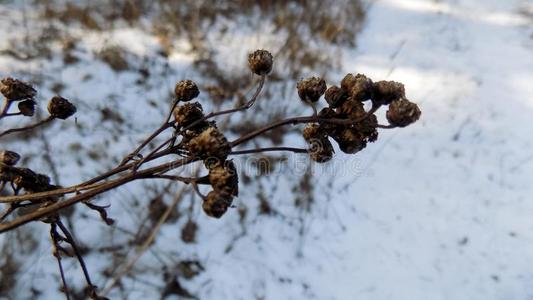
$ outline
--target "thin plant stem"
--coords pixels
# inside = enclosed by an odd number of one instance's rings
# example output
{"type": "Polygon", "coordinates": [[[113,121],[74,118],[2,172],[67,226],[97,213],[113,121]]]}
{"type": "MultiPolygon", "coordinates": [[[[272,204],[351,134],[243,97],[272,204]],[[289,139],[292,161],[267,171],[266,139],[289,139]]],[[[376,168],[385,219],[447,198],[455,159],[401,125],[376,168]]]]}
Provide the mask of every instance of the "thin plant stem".
{"type": "Polygon", "coordinates": [[[54,221],[51,225],[50,234],[53,246],[53,256],[56,257],[60,274],[62,284],[64,293],[67,300],[70,300],[70,294],[68,286],[66,280],[61,260],[61,256],[59,248],[60,248],[59,241],[60,237],[58,233],[57,232],[57,225],[54,221]]]}
{"type": "Polygon", "coordinates": [[[6,135],[14,133],[19,132],[30,130],[38,127],[50,122],[56,118],[52,116],[49,116],[49,117],[36,123],[22,127],[9,129],[1,133],[0,132],[0,137],[6,136],[6,135]]]}

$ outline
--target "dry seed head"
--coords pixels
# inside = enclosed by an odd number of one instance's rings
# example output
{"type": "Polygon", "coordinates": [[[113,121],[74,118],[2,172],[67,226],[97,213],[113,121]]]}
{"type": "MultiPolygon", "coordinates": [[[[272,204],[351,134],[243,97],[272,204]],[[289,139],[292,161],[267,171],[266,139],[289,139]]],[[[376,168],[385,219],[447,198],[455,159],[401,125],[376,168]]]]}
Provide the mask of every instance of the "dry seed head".
{"type": "Polygon", "coordinates": [[[327,88],[325,81],[321,78],[317,77],[310,77],[312,78],[303,79],[298,82],[297,85],[298,94],[301,99],[306,102],[317,102],[320,98],[325,92],[327,88]]]}
{"type": "Polygon", "coordinates": [[[355,83],[356,80],[354,75],[350,73],[349,73],[345,75],[345,76],[341,81],[341,88],[346,91],[350,91],[355,83]]]}
{"type": "Polygon", "coordinates": [[[362,74],[357,74],[354,78],[353,84],[348,92],[350,97],[358,101],[365,101],[371,99],[373,91],[373,83],[371,79],[362,74]]]}
{"type": "MultiPolygon", "coordinates": [[[[175,120],[178,125],[183,128],[187,127],[194,122],[204,117],[203,110],[201,103],[195,102],[193,103],[186,103],[182,105],[176,106],[173,112],[175,120]]],[[[200,122],[198,125],[194,126],[194,129],[204,128],[207,124],[207,122],[200,122]]]]}
{"type": "Polygon", "coordinates": [[[329,107],[324,107],[326,108],[321,109],[319,113],[318,112],[318,117],[321,118],[338,118],[338,116],[337,112],[333,109],[329,107]]]}
{"type": "Polygon", "coordinates": [[[19,188],[23,188],[29,192],[41,192],[59,188],[58,186],[52,185],[50,183],[50,179],[47,175],[35,173],[31,169],[25,168],[16,168],[16,176],[12,182],[19,188]]]}
{"type": "MultiPolygon", "coordinates": [[[[338,124],[326,122],[321,122],[320,124],[320,128],[324,134],[324,138],[335,133],[338,129],[343,127],[344,126],[338,124]]],[[[327,107],[325,108],[324,108],[318,113],[318,117],[322,119],[342,119],[342,115],[341,117],[334,109],[327,107]]]]}
{"type": "Polygon", "coordinates": [[[36,104],[34,100],[25,100],[18,103],[18,108],[20,112],[22,115],[30,117],[34,115],[35,111],[35,104],[36,104]]]}
{"type": "Polygon", "coordinates": [[[256,51],[248,55],[248,62],[250,70],[254,73],[258,75],[265,75],[271,72],[273,63],[273,57],[269,51],[263,50],[256,50],[256,51]]]}
{"type": "Polygon", "coordinates": [[[208,216],[216,218],[220,218],[225,213],[232,203],[233,197],[227,193],[214,191],[210,191],[207,195],[203,202],[202,207],[204,211],[208,216]]]}
{"type": "Polygon", "coordinates": [[[40,185],[44,186],[45,185],[49,185],[50,183],[50,177],[46,175],[42,174],[37,174],[36,178],[36,182],[40,185]]]}
{"type": "Polygon", "coordinates": [[[209,169],[209,181],[215,191],[221,192],[225,192],[233,196],[238,196],[238,175],[235,167],[233,161],[228,160],[209,169]]]}
{"type": "Polygon", "coordinates": [[[197,136],[192,138],[186,145],[186,148],[192,156],[195,156],[204,159],[211,157],[218,158],[222,160],[225,160],[231,149],[229,143],[223,134],[215,127],[209,127],[197,136]]]}
{"type": "Polygon", "coordinates": [[[323,163],[328,161],[332,159],[334,151],[331,142],[326,138],[319,138],[321,139],[316,139],[309,141],[309,154],[311,159],[316,162],[323,163]]]}
{"type": "Polygon", "coordinates": [[[199,93],[200,93],[197,84],[190,80],[182,80],[177,83],[175,87],[175,94],[176,98],[180,101],[186,102],[198,97],[199,93]]]}
{"type": "Polygon", "coordinates": [[[15,171],[17,170],[15,167],[0,163],[0,183],[10,182],[14,181],[14,180],[16,177],[17,176],[15,171]]]}
{"type": "Polygon", "coordinates": [[[405,127],[415,122],[420,118],[421,112],[417,104],[413,103],[408,100],[403,98],[403,99],[398,100],[391,103],[387,112],[386,113],[386,117],[390,124],[397,127],[405,127]]]}
{"type": "Polygon", "coordinates": [[[363,103],[352,98],[348,98],[343,104],[343,105],[336,109],[337,113],[342,116],[349,119],[353,120],[358,119],[362,117],[366,114],[363,103]]]}
{"type": "Polygon", "coordinates": [[[382,105],[387,105],[394,101],[405,97],[405,89],[403,84],[398,82],[392,81],[379,81],[374,84],[373,93],[373,97],[372,99],[374,103],[382,105]]]}
{"type": "Polygon", "coordinates": [[[215,168],[218,167],[225,162],[225,161],[215,157],[209,157],[204,159],[203,158],[204,167],[205,165],[206,169],[210,170],[215,168]]]}
{"type": "Polygon", "coordinates": [[[10,78],[5,78],[0,81],[0,92],[10,101],[17,101],[29,99],[33,99],[36,94],[36,90],[29,84],[16,79],[10,78]]]}
{"type": "Polygon", "coordinates": [[[330,108],[336,108],[342,105],[345,100],[346,100],[348,96],[345,90],[334,85],[335,86],[331,86],[326,90],[325,95],[325,99],[329,105],[330,108]]]}
{"type": "Polygon", "coordinates": [[[358,152],[362,150],[366,147],[366,142],[364,136],[352,128],[345,128],[333,137],[338,144],[340,149],[345,153],[349,154],[353,154],[358,152]]]}
{"type": "Polygon", "coordinates": [[[201,133],[211,127],[217,128],[216,123],[215,121],[202,121],[197,124],[186,130],[181,132],[182,138],[182,139],[181,143],[185,145],[189,143],[191,139],[198,137],[201,133]]]}
{"type": "Polygon", "coordinates": [[[56,118],[63,119],[63,120],[68,118],[74,114],[77,110],[75,106],[66,99],[59,96],[54,96],[49,102],[47,107],[50,114],[52,116],[56,118]]]}
{"type": "Polygon", "coordinates": [[[353,128],[358,132],[364,137],[365,141],[371,142],[375,142],[377,140],[378,136],[378,132],[377,127],[378,123],[377,118],[374,114],[372,114],[362,121],[355,124],[354,124],[353,128]]]}
{"type": "Polygon", "coordinates": [[[4,150],[0,150],[0,162],[4,164],[9,166],[13,166],[17,164],[17,163],[20,159],[20,155],[17,153],[12,151],[4,150]]]}
{"type": "Polygon", "coordinates": [[[315,140],[319,140],[328,137],[322,129],[320,125],[316,124],[307,124],[304,128],[303,132],[303,136],[305,140],[309,143],[310,143],[315,140]]]}

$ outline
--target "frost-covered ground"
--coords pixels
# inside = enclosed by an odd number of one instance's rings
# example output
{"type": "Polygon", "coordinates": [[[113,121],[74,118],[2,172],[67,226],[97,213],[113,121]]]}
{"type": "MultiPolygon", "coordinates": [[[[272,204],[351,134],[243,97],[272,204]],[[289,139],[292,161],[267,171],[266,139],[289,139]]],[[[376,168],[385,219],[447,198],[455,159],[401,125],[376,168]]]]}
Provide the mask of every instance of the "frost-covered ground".
{"type": "MultiPolygon", "coordinates": [[[[196,256],[208,262],[206,272],[187,283],[187,287],[199,292],[200,299],[389,299],[478,299],[533,300],[533,267],[528,262],[533,260],[533,201],[527,196],[532,194],[533,142],[533,3],[523,0],[481,0],[461,1],[383,0],[373,2],[368,12],[368,20],[354,50],[342,50],[342,69],[331,78],[339,81],[346,72],[363,72],[376,80],[387,79],[405,82],[409,98],[420,105],[423,113],[420,122],[401,130],[382,131],[380,139],[355,157],[338,153],[328,172],[317,172],[316,176],[336,178],[331,189],[318,190],[319,200],[312,212],[302,217],[303,227],[291,227],[276,218],[261,218],[247,228],[247,235],[237,241],[229,253],[225,253],[228,240],[240,231],[236,212],[219,221],[208,220],[198,211],[196,217],[203,226],[196,245],[182,248],[176,228],[165,226],[155,247],[162,252],[196,256]]],[[[166,76],[166,89],[137,90],[134,73],[115,74],[103,63],[95,62],[81,69],[75,66],[65,68],[57,59],[42,65],[21,68],[34,74],[42,68],[59,77],[67,87],[63,94],[83,97],[91,108],[107,106],[106,98],[110,92],[130,101],[122,114],[135,116],[125,121],[130,132],[114,134],[112,123],[93,123],[92,114],[78,114],[78,125],[84,130],[72,131],[73,122],[60,125],[64,132],[49,139],[69,141],[77,137],[93,136],[84,141],[119,158],[148,132],[145,126],[156,126],[165,107],[147,107],[136,95],[142,92],[145,98],[163,98],[178,78],[198,76],[188,66],[192,60],[190,56],[177,54],[169,58],[169,69],[154,70],[166,76]],[[112,149],[95,136],[114,141],[112,149]],[[99,77],[84,79],[89,72],[99,77]]],[[[40,259],[26,263],[27,279],[51,288],[41,299],[56,299],[57,277],[45,230],[43,229],[40,259]]],[[[122,31],[106,36],[87,36],[80,48],[97,50],[110,40],[127,45],[134,55],[153,57],[154,40],[137,32],[122,31]]],[[[279,210],[294,197],[284,181],[272,176],[271,180],[279,210]]],[[[117,216],[134,190],[123,189],[110,195],[111,213],[117,216]]],[[[92,174],[77,174],[74,161],[59,160],[59,170],[72,184],[92,174]]],[[[158,299],[152,286],[140,284],[132,287],[131,299],[158,299]]],[[[89,247],[99,243],[99,231],[84,229],[82,220],[76,232],[89,247]]],[[[246,48],[269,47],[273,40],[243,36],[235,40],[250,43],[246,48]]],[[[5,57],[0,57],[0,76],[21,71],[20,67],[5,57]]],[[[96,270],[107,262],[93,254],[87,261],[96,270]]],[[[235,43],[220,44],[222,54],[235,55],[235,43]]],[[[255,191],[244,191],[239,203],[254,195],[255,191]]],[[[91,53],[79,52],[80,59],[92,61],[91,53]]],[[[2,17],[18,13],[2,7],[2,17]]],[[[67,270],[70,275],[79,276],[71,264],[67,270]]],[[[148,269],[154,257],[140,263],[148,269]]],[[[285,172],[299,175],[296,169],[286,167],[285,172]]],[[[146,282],[158,282],[147,274],[146,282]]],[[[302,144],[297,138],[287,143],[302,144]]],[[[122,227],[129,221],[120,219],[122,227]]]]}

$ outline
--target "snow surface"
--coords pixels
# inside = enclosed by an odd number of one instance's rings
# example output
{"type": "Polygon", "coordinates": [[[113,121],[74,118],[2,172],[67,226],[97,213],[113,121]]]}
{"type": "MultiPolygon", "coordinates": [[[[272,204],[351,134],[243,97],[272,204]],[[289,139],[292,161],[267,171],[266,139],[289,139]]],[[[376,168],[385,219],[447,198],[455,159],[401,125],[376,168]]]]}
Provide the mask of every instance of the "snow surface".
{"type": "MultiPolygon", "coordinates": [[[[276,218],[264,218],[247,227],[247,234],[236,242],[227,254],[225,245],[241,230],[236,212],[219,221],[204,218],[199,211],[196,220],[202,223],[198,244],[183,248],[176,228],[164,226],[154,248],[181,256],[196,256],[208,262],[207,271],[186,284],[192,290],[199,291],[200,299],[374,299],[413,299],[518,300],[533,299],[533,217],[531,177],[533,173],[533,134],[533,2],[523,0],[382,0],[373,2],[368,12],[368,20],[354,50],[342,50],[342,69],[331,77],[337,82],[346,72],[362,72],[377,80],[385,79],[401,81],[406,85],[408,97],[419,104],[423,113],[420,122],[401,130],[382,131],[379,140],[355,157],[339,153],[330,169],[317,172],[316,176],[334,177],[333,188],[319,195],[322,200],[305,216],[289,215],[285,218],[303,222],[301,227],[292,227],[276,218]]],[[[82,70],[53,61],[37,66],[19,66],[0,55],[0,75],[57,71],[68,88],[64,93],[74,98],[83,95],[88,107],[103,107],[110,91],[129,101],[124,115],[134,115],[129,132],[119,138],[110,149],[102,142],[113,134],[112,124],[101,123],[94,127],[90,114],[79,114],[77,123],[83,128],[81,135],[97,136],[103,140],[87,138],[84,142],[117,157],[126,153],[158,123],[145,120],[159,120],[165,108],[145,108],[136,95],[157,99],[165,96],[177,79],[197,76],[190,68],[191,56],[176,54],[171,57],[166,89],[137,90],[133,73],[114,74],[104,63],[95,61],[82,70]],[[99,74],[88,81],[81,80],[85,74],[99,74]]],[[[50,288],[41,299],[57,299],[57,275],[45,229],[36,224],[35,229],[43,231],[38,260],[25,262],[28,278],[50,288]]],[[[109,40],[130,45],[134,55],[153,55],[154,39],[139,32],[113,32],[106,36],[88,36],[83,42],[86,49],[97,51],[109,40]]],[[[59,170],[71,184],[95,174],[106,167],[85,165],[81,174],[71,167],[74,160],[62,161],[59,170]]],[[[99,241],[101,232],[94,227],[94,219],[81,220],[76,231],[88,247],[113,241],[99,241]]],[[[127,188],[104,197],[114,217],[129,204],[127,200],[140,187],[127,188]]],[[[270,180],[274,189],[276,206],[281,211],[292,202],[289,184],[274,175],[270,180]]],[[[157,299],[158,290],[138,282],[132,289],[129,299],[157,299]]],[[[50,139],[58,141],[75,140],[80,134],[71,129],[73,121],[58,125],[63,131],[50,139]]],[[[87,258],[90,268],[99,269],[107,264],[104,258],[93,255],[87,258]]],[[[2,23],[17,18],[17,12],[1,6],[2,23]]],[[[238,43],[221,43],[220,55],[231,54],[238,43]]],[[[80,283],[80,274],[73,261],[65,270],[80,283]]],[[[146,254],[140,268],[150,269],[157,257],[146,254]]],[[[269,43],[244,35],[239,40],[255,43],[250,49],[269,43]]],[[[78,53],[88,61],[94,60],[93,53],[78,53]]],[[[239,203],[254,195],[252,191],[243,193],[239,203]]],[[[130,221],[121,217],[118,225],[127,227],[130,221]]],[[[299,175],[298,170],[289,168],[283,171],[299,175]]],[[[148,274],[145,279],[149,282],[159,281],[148,274]]]]}

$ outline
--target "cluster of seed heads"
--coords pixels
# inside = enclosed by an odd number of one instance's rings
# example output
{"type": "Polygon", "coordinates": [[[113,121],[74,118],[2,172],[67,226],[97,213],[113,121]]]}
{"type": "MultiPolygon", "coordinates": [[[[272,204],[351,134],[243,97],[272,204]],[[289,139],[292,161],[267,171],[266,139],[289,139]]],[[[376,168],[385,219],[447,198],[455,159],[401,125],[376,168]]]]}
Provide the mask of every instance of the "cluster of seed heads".
{"type": "Polygon", "coordinates": [[[379,107],[388,105],[386,117],[391,127],[404,127],[415,122],[419,119],[421,112],[417,105],[406,99],[404,84],[392,81],[382,81],[374,82],[363,74],[347,74],[340,83],[340,87],[335,85],[328,87],[322,78],[314,77],[301,80],[297,85],[298,94],[301,100],[310,103],[316,103],[323,95],[328,105],[319,112],[318,116],[323,119],[336,119],[353,121],[346,124],[323,122],[308,124],[303,131],[303,136],[309,145],[310,158],[317,162],[327,162],[333,157],[334,149],[329,139],[336,141],[341,151],[350,154],[356,153],[364,149],[368,142],[375,142],[378,137],[378,121],[374,113],[379,107]],[[368,112],[364,108],[364,101],[371,101],[373,110],[368,112]]]}
{"type": "MultiPolygon", "coordinates": [[[[172,113],[161,127],[157,130],[117,167],[107,173],[93,179],[93,183],[108,179],[105,185],[80,184],[74,187],[77,195],[64,202],[56,201],[72,189],[53,185],[47,175],[38,173],[28,168],[18,167],[21,156],[16,152],[0,149],[0,193],[9,184],[17,198],[0,218],[2,220],[16,209],[38,204],[38,209],[25,215],[25,220],[18,219],[2,224],[4,231],[13,229],[33,219],[51,223],[51,236],[54,243],[54,254],[57,258],[62,272],[59,243],[66,240],[75,251],[85,275],[92,299],[107,299],[96,294],[96,287],[92,284],[82,258],[71,235],[61,221],[58,211],[64,207],[79,202],[98,212],[107,225],[112,225],[114,220],[107,217],[106,207],[89,203],[92,197],[133,180],[143,178],[163,178],[163,173],[192,162],[202,162],[208,175],[197,178],[188,178],[164,175],[167,178],[192,184],[199,196],[203,199],[202,208],[207,215],[214,218],[220,218],[226,213],[239,193],[239,176],[234,162],[227,157],[239,153],[231,148],[254,138],[265,131],[289,124],[307,124],[301,133],[310,148],[270,147],[269,151],[280,150],[307,153],[313,161],[323,163],[332,159],[334,152],[333,139],[341,151],[352,154],[363,150],[369,142],[377,141],[379,127],[405,127],[420,119],[421,112],[417,105],[407,100],[403,84],[392,81],[374,81],[362,74],[347,74],[338,85],[328,86],[323,78],[312,77],[299,81],[296,86],[299,98],[313,107],[314,112],[312,116],[288,118],[267,125],[230,142],[218,127],[213,117],[249,109],[256,100],[273,65],[273,57],[267,50],[258,50],[248,55],[249,70],[262,77],[257,91],[251,99],[240,107],[205,115],[201,103],[192,101],[201,94],[197,84],[190,80],[179,81],[174,88],[175,100],[172,113]],[[175,131],[171,138],[146,157],[140,155],[141,150],[163,131],[172,127],[175,131]],[[186,158],[170,164],[178,163],[169,168],[169,164],[138,170],[144,161],[175,153],[186,158]],[[383,106],[389,107],[385,115],[390,125],[379,125],[375,112],[383,106]],[[198,184],[210,185],[210,191],[205,195],[198,189],[198,184]],[[109,177],[131,169],[131,173],[113,180],[109,177]],[[327,104],[318,112],[316,106],[323,96],[327,104]],[[20,195],[21,190],[28,194],[47,192],[43,195],[20,195]],[[365,109],[364,101],[368,101],[372,104],[369,110],[365,109]],[[138,162],[131,162],[132,157],[142,157],[138,162]],[[90,192],[79,193],[80,186],[90,192]],[[64,236],[57,232],[58,225],[64,236]],[[169,142],[169,148],[161,150],[169,142]]],[[[0,113],[0,118],[18,115],[32,117],[35,113],[37,91],[29,84],[12,78],[0,79],[0,93],[5,97],[4,106],[0,113]],[[17,113],[8,111],[15,102],[19,108],[17,113]]],[[[60,96],[53,96],[46,105],[50,116],[35,124],[2,132],[0,136],[24,130],[32,129],[54,119],[67,119],[76,113],[76,107],[68,100],[60,96]]],[[[194,222],[189,221],[182,232],[184,242],[192,242],[197,228],[194,222]]],[[[241,151],[241,154],[267,151],[264,147],[241,151]]]]}
{"type": "Polygon", "coordinates": [[[231,150],[231,146],[225,136],[218,128],[214,121],[209,122],[203,119],[205,117],[202,106],[199,102],[189,102],[199,96],[199,90],[196,84],[190,80],[184,80],[177,83],[175,89],[175,93],[176,99],[183,103],[176,106],[173,112],[176,128],[182,132],[182,142],[189,155],[195,158],[201,159],[209,173],[208,178],[213,190],[208,193],[204,198],[202,207],[206,214],[219,219],[228,209],[231,205],[234,197],[238,195],[238,174],[232,161],[227,159],[228,155],[231,150]]]}
{"type": "MultiPolygon", "coordinates": [[[[37,173],[30,169],[15,167],[20,159],[20,155],[12,151],[0,149],[0,191],[9,183],[17,195],[21,189],[28,193],[44,192],[59,188],[57,186],[50,184],[50,178],[46,175],[37,173]]],[[[0,80],[0,93],[5,97],[4,104],[4,110],[2,117],[13,115],[20,115],[29,117],[33,116],[35,112],[37,92],[30,84],[13,78],[5,78],[0,80]],[[9,113],[8,110],[13,103],[17,103],[19,113],[9,113]]],[[[48,103],[47,108],[50,115],[49,119],[66,119],[73,115],[76,111],[76,107],[68,100],[59,96],[53,96],[48,103]]]]}
{"type": "MultiPolygon", "coordinates": [[[[173,112],[176,128],[182,132],[182,142],[185,148],[191,156],[202,160],[209,173],[208,177],[212,190],[204,198],[202,206],[205,213],[211,217],[220,218],[232,204],[234,197],[238,196],[238,175],[233,161],[227,159],[232,147],[224,135],[218,128],[215,121],[206,121],[202,106],[199,102],[189,102],[199,96],[198,86],[192,80],[182,80],[175,85],[175,97],[181,103],[175,107],[173,112]]],[[[248,55],[248,62],[250,70],[257,75],[266,75],[271,72],[273,63],[273,56],[267,50],[258,50],[248,55]]]]}
{"type": "MultiPolygon", "coordinates": [[[[36,103],[35,98],[37,93],[35,89],[29,84],[20,80],[11,78],[5,78],[0,80],[0,92],[8,103],[19,102],[17,104],[20,115],[30,117],[34,115],[36,103]]],[[[73,115],[76,111],[76,107],[66,99],[59,96],[54,96],[48,103],[47,108],[51,118],[66,119],[73,115]]]]}
{"type": "MultiPolygon", "coordinates": [[[[314,106],[324,95],[328,107],[323,108],[316,114],[317,122],[308,124],[303,131],[303,136],[309,146],[308,153],[312,160],[322,163],[332,159],[334,151],[330,138],[336,142],[340,150],[346,153],[353,154],[363,150],[369,142],[375,142],[378,137],[378,120],[374,113],[379,107],[388,106],[386,115],[390,127],[404,127],[418,120],[421,113],[417,105],[406,99],[404,85],[393,81],[382,81],[374,82],[363,74],[347,74],[342,80],[339,86],[333,85],[328,88],[324,79],[317,77],[303,79],[297,83],[297,91],[301,100],[314,106]],[[365,111],[364,101],[372,101],[372,111],[365,111]]],[[[199,89],[192,80],[182,80],[175,85],[175,96],[180,103],[173,111],[176,127],[182,135],[182,144],[190,156],[202,160],[209,173],[209,182],[213,190],[204,197],[203,208],[207,215],[218,218],[222,216],[232,204],[233,198],[238,195],[238,177],[233,161],[226,159],[231,150],[231,145],[214,121],[206,121],[202,106],[199,102],[189,102],[199,96],[199,89]]],[[[257,50],[248,56],[249,69],[255,74],[264,76],[271,72],[273,59],[271,54],[264,50],[257,50]]]]}
{"type": "MultiPolygon", "coordinates": [[[[309,147],[306,151],[314,162],[324,163],[332,159],[334,152],[334,147],[331,140],[335,141],[341,151],[352,155],[364,149],[368,143],[377,141],[379,124],[375,112],[381,107],[389,106],[385,116],[389,123],[388,127],[404,127],[417,121],[422,113],[417,105],[407,100],[403,84],[392,81],[382,81],[374,82],[363,74],[347,74],[338,85],[327,86],[324,79],[317,77],[304,78],[296,84],[299,99],[313,106],[315,113],[312,117],[293,118],[307,124],[303,131],[303,136],[309,147]],[[323,96],[327,104],[318,112],[315,107],[323,96]],[[372,109],[366,110],[364,104],[368,100],[372,109]]],[[[205,115],[201,103],[192,101],[200,95],[200,90],[193,80],[182,80],[177,83],[174,90],[176,103],[172,112],[174,119],[172,124],[179,136],[178,148],[181,155],[186,155],[194,161],[202,161],[208,174],[201,183],[208,183],[212,189],[204,196],[193,183],[203,200],[202,208],[208,216],[219,218],[231,207],[234,197],[238,196],[238,174],[234,163],[228,157],[232,150],[232,145],[210,116],[205,115]]],[[[28,169],[14,167],[21,157],[13,151],[0,151],[0,182],[3,186],[9,182],[17,190],[23,189],[29,192],[45,191],[57,188],[46,175],[38,174],[28,169]]],[[[5,96],[7,101],[19,102],[20,115],[33,115],[36,92],[31,85],[12,78],[0,79],[0,92],[5,96]]],[[[248,66],[253,73],[262,77],[261,88],[266,75],[272,71],[273,57],[267,50],[257,50],[248,56],[248,66]]],[[[48,102],[48,109],[51,118],[65,119],[76,113],[76,107],[66,99],[56,95],[48,102]]],[[[230,109],[227,113],[236,112],[230,109]]]]}
{"type": "Polygon", "coordinates": [[[59,187],[51,184],[50,183],[50,178],[46,175],[37,173],[28,168],[22,168],[16,167],[16,165],[20,159],[20,155],[15,152],[7,150],[0,150],[0,187],[4,187],[6,183],[10,183],[15,191],[19,191],[22,189],[29,193],[49,191],[59,187]]]}

